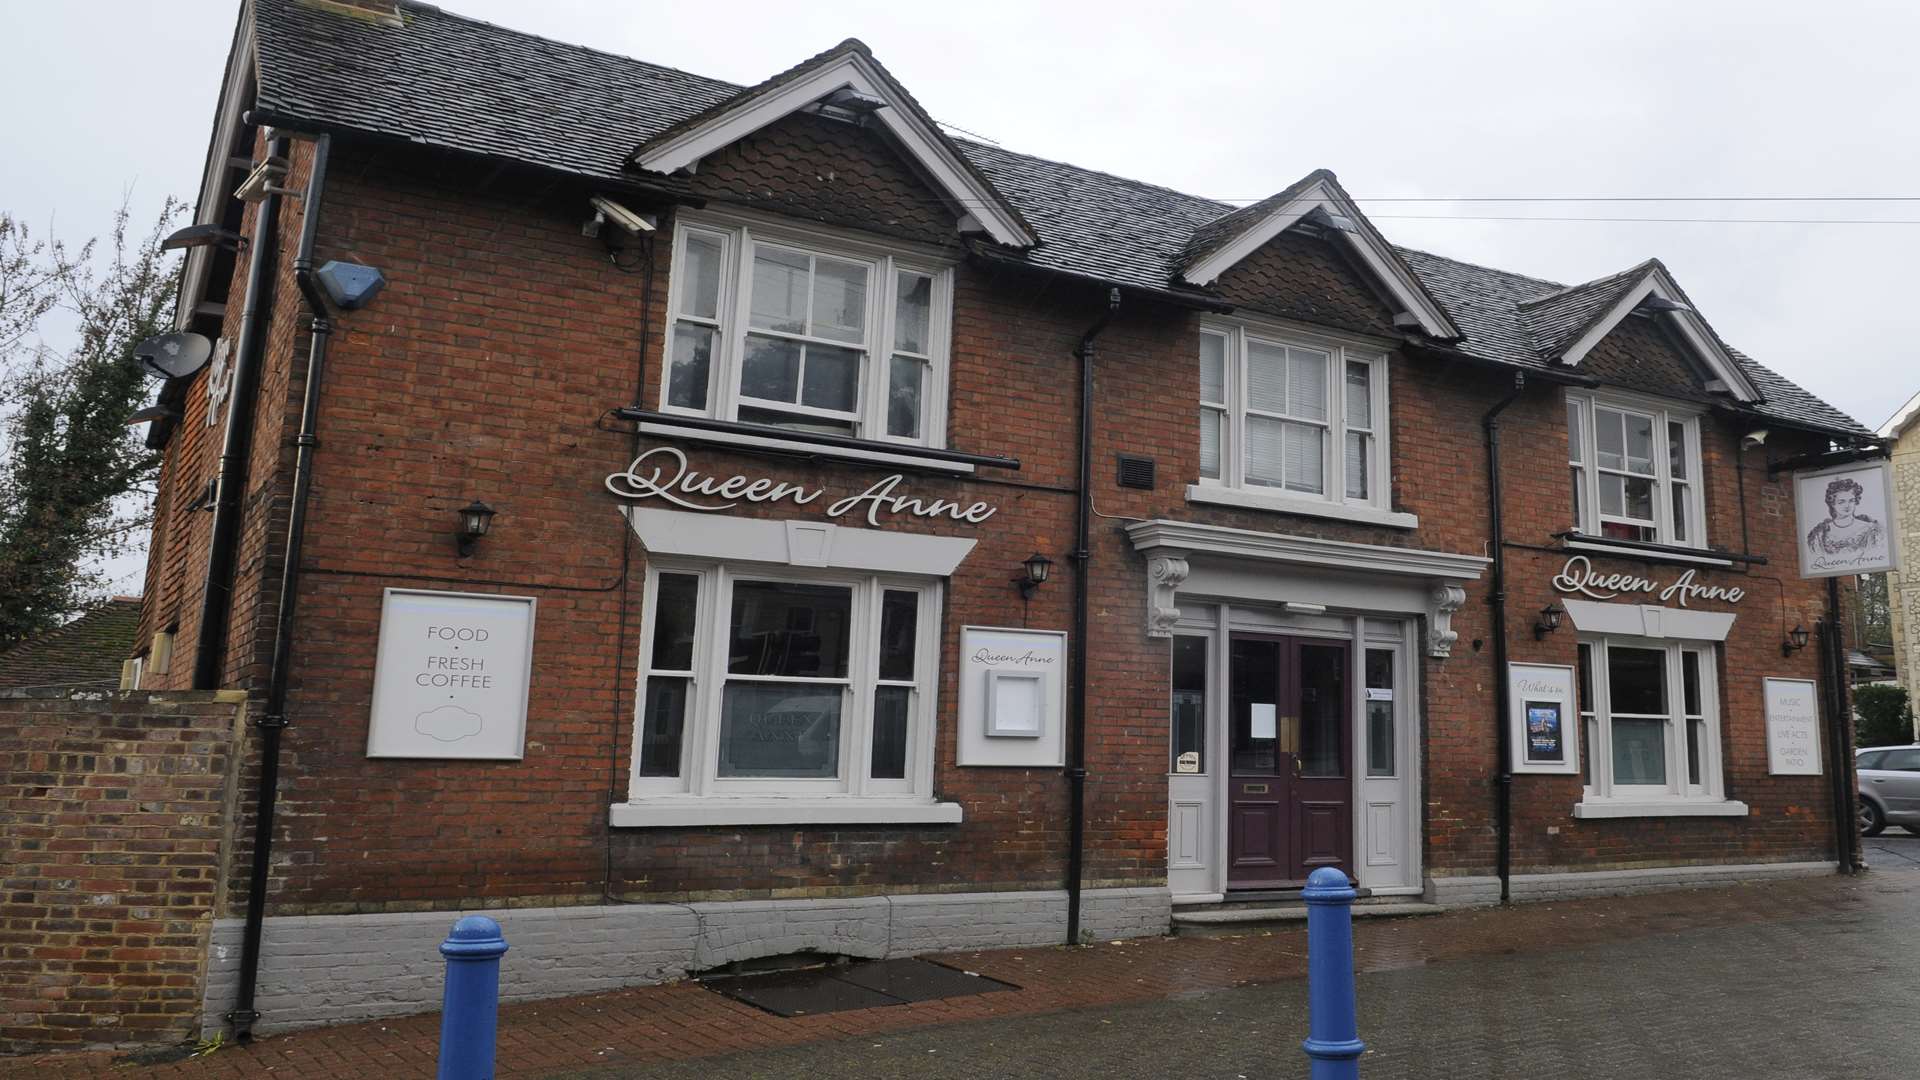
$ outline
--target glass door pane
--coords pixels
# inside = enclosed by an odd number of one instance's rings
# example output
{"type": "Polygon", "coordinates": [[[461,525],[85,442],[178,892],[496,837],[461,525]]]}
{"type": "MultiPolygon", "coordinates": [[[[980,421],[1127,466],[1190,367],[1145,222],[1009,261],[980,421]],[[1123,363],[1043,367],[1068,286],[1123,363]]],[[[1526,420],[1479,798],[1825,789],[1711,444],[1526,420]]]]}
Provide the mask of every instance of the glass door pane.
{"type": "Polygon", "coordinates": [[[1343,732],[1347,698],[1347,651],[1344,645],[1302,642],[1299,647],[1299,741],[1300,775],[1310,777],[1338,777],[1346,775],[1343,732]]]}
{"type": "Polygon", "coordinates": [[[1273,775],[1277,770],[1279,747],[1279,700],[1280,642],[1261,639],[1235,638],[1231,641],[1229,664],[1230,698],[1230,754],[1232,771],[1239,775],[1273,775]]]}

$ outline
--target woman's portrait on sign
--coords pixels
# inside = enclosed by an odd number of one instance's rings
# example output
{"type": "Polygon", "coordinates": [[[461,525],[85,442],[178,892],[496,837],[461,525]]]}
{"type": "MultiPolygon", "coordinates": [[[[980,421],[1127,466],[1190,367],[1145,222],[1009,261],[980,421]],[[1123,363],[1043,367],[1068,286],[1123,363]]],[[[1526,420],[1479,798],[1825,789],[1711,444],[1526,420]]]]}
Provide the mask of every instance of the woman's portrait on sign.
{"type": "Polygon", "coordinates": [[[1797,475],[1795,483],[1796,509],[1801,541],[1802,577],[1818,577],[1877,572],[1891,568],[1894,559],[1890,512],[1891,495],[1885,461],[1873,461],[1797,475]]]}
{"type": "Polygon", "coordinates": [[[1877,548],[1884,540],[1885,530],[1883,523],[1862,512],[1861,505],[1866,493],[1864,486],[1849,476],[1828,482],[1824,498],[1829,516],[1806,533],[1806,544],[1816,554],[1834,555],[1869,552],[1877,548]]]}

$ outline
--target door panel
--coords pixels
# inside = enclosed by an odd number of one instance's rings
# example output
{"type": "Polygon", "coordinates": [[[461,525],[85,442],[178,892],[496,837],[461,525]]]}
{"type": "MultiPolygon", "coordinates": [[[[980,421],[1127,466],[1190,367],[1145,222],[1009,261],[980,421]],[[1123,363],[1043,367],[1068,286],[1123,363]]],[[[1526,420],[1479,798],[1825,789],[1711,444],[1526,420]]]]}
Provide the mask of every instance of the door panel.
{"type": "Polygon", "coordinates": [[[1333,865],[1349,872],[1352,862],[1352,803],[1349,654],[1346,643],[1235,634],[1229,642],[1228,785],[1228,888],[1258,888],[1301,883],[1314,868],[1333,865]]]}
{"type": "Polygon", "coordinates": [[[1296,841],[1291,868],[1296,879],[1303,879],[1320,866],[1336,866],[1351,874],[1352,788],[1350,773],[1350,670],[1348,646],[1343,642],[1297,641],[1293,694],[1300,723],[1300,743],[1294,790],[1296,841]]]}
{"type": "Polygon", "coordinates": [[[1229,648],[1229,754],[1228,797],[1229,835],[1228,886],[1240,888],[1271,886],[1285,880],[1291,855],[1285,809],[1292,763],[1281,754],[1281,689],[1285,680],[1283,644],[1277,639],[1234,636],[1229,648]]]}

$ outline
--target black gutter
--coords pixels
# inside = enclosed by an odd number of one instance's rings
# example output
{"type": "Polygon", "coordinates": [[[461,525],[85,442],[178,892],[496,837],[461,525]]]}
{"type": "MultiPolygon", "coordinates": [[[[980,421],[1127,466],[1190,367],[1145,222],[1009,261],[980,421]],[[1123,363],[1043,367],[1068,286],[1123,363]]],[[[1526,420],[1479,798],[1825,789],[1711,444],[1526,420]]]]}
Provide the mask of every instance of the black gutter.
{"type": "Polygon", "coordinates": [[[1079,362],[1078,455],[1075,547],[1070,557],[1074,565],[1073,624],[1070,641],[1071,693],[1067,769],[1070,808],[1067,880],[1068,902],[1067,945],[1079,944],[1085,824],[1085,786],[1086,698],[1088,687],[1088,634],[1090,598],[1090,535],[1093,497],[1091,489],[1095,340],[1117,314],[1121,303],[1121,290],[1116,287],[1109,289],[1106,309],[1083,335],[1073,354],[1079,362]]]}
{"type": "MultiPolygon", "coordinates": [[[[669,424],[697,431],[754,436],[817,446],[880,453],[945,462],[1017,470],[1022,466],[1018,459],[1004,456],[979,454],[863,439],[835,434],[803,431],[773,425],[699,417],[629,406],[614,409],[615,416],[640,423],[669,424]]],[[[728,442],[728,448],[744,452],[794,454],[789,450],[770,450],[728,442]]]]}
{"type": "Polygon", "coordinates": [[[1177,307],[1219,314],[1229,313],[1235,310],[1234,302],[1210,294],[1166,288],[1122,283],[1110,277],[1036,264],[1023,258],[1008,255],[979,243],[968,244],[968,256],[976,261],[994,266],[1063,278],[1082,283],[1097,284],[1143,300],[1162,303],[1177,307]]]}
{"type": "Polygon", "coordinates": [[[1861,461],[1889,458],[1891,453],[1889,446],[1876,442],[1869,445],[1837,451],[1806,454],[1767,463],[1769,480],[1783,472],[1828,467],[1861,461]]]}
{"type": "Polygon", "coordinates": [[[1492,545],[1491,590],[1492,632],[1495,671],[1493,679],[1496,695],[1497,768],[1496,809],[1497,847],[1496,865],[1502,904],[1510,901],[1511,801],[1513,778],[1511,763],[1510,704],[1507,671],[1506,583],[1498,418],[1525,390],[1527,372],[1515,371],[1512,391],[1483,415],[1488,469],[1488,499],[1492,545]]]}
{"type": "MultiPolygon", "coordinates": [[[[280,196],[270,190],[262,198],[250,244],[245,303],[238,331],[232,389],[227,402],[228,413],[216,479],[215,514],[211,529],[208,563],[199,621],[192,689],[215,690],[221,681],[239,531],[260,372],[274,290],[271,274],[277,254],[277,233],[280,196]]],[[[265,157],[285,157],[286,139],[276,136],[268,141],[265,157]]]]}
{"type": "Polygon", "coordinates": [[[254,835],[236,1005],[226,1016],[238,1040],[249,1040],[259,1015],[255,1007],[261,944],[275,817],[282,733],[288,724],[285,713],[299,575],[310,490],[318,406],[332,324],[328,304],[313,278],[312,250],[321,194],[327,170],[330,136],[322,135],[315,140],[294,269],[296,282],[312,312],[309,359],[305,375],[288,525],[277,598],[275,630],[266,697],[255,725],[261,738],[254,835]]]}

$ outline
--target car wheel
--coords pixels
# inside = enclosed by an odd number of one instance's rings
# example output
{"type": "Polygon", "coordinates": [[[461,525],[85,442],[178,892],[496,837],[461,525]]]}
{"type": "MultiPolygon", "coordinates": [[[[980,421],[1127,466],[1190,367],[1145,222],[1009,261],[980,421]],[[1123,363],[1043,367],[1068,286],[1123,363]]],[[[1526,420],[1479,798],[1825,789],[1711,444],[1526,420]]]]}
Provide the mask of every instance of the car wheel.
{"type": "Polygon", "coordinates": [[[1878,806],[1868,799],[1862,798],[1858,802],[1858,812],[1860,831],[1863,835],[1871,837],[1880,835],[1884,830],[1886,825],[1884,815],[1878,806]]]}

